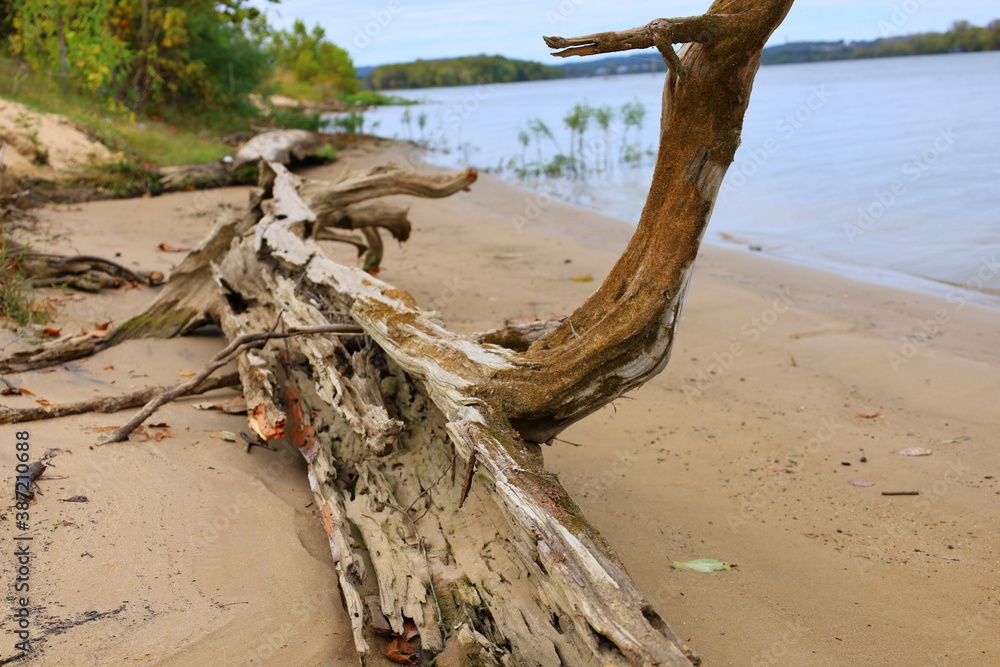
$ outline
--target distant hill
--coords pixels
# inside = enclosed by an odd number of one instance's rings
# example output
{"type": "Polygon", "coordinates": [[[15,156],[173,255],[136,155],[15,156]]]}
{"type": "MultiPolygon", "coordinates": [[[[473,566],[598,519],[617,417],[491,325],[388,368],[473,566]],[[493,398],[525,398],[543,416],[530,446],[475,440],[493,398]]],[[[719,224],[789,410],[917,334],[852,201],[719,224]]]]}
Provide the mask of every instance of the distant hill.
{"type": "MultiPolygon", "coordinates": [[[[517,60],[499,56],[478,55],[455,58],[428,60],[419,59],[414,62],[383,65],[372,68],[365,78],[371,88],[375,90],[385,90],[511,82],[561,78],[567,75],[559,68],[532,61],[517,60]]],[[[359,78],[363,75],[358,69],[359,78]]]]}
{"type": "Polygon", "coordinates": [[[605,76],[621,74],[648,72],[659,72],[666,71],[666,64],[656,51],[634,52],[627,56],[615,56],[598,59],[578,58],[570,58],[556,66],[564,71],[567,77],[605,76]]]}
{"type": "MultiPolygon", "coordinates": [[[[553,65],[486,55],[357,68],[357,77],[375,90],[476,84],[483,82],[504,82],[576,77],[603,76],[642,72],[665,71],[667,66],[655,51],[645,51],[598,59],[571,58],[553,65]]],[[[977,27],[963,21],[956,22],[949,31],[941,33],[925,33],[860,42],[841,41],[831,42],[795,42],[765,48],[761,57],[764,65],[956,52],[1000,50],[1000,18],[983,27],[977,27]]]]}

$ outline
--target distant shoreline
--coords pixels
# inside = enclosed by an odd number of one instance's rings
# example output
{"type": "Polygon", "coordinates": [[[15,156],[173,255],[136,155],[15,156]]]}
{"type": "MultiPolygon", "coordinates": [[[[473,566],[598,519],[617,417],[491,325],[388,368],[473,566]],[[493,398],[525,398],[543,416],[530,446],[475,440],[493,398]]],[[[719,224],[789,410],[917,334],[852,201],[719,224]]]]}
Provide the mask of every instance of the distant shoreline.
{"type": "MultiPolygon", "coordinates": [[[[538,62],[486,55],[425,60],[356,68],[359,79],[375,90],[391,90],[447,87],[462,85],[617,75],[646,72],[664,72],[668,68],[656,52],[644,51],[626,55],[595,59],[572,59],[556,66],[538,62]],[[509,78],[497,79],[494,72],[501,72],[509,78]]],[[[762,65],[786,64],[992,51],[1000,50],[1000,19],[991,22],[985,27],[978,27],[958,20],[948,32],[925,33],[866,41],[796,42],[767,47],[763,50],[762,65]]]]}

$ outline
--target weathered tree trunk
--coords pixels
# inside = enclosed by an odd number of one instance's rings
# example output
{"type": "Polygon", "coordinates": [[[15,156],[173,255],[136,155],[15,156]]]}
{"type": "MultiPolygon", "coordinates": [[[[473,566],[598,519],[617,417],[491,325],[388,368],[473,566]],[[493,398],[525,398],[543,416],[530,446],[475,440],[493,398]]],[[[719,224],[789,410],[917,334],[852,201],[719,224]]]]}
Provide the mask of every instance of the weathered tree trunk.
{"type": "Polygon", "coordinates": [[[693,262],[726,168],[733,159],[761,50],[793,0],[717,0],[704,16],[653,22],[642,28],[570,39],[546,38],[563,55],[602,53],[657,46],[670,66],[665,86],[659,154],[648,199],[634,237],[604,284],[571,317],[466,336],[450,333],[420,310],[410,294],[329,259],[315,240],[334,228],[369,229],[356,206],[365,199],[401,192],[433,197],[465,185],[473,175],[442,177],[442,183],[377,169],[334,185],[303,181],[275,162],[261,163],[261,182],[243,219],[224,221],[182,265],[150,312],[121,326],[110,342],[137,335],[175,335],[205,320],[217,321],[229,338],[277,327],[292,329],[341,322],[359,324],[366,335],[298,337],[242,355],[238,363],[251,426],[262,438],[291,437],[309,463],[309,478],[327,534],[362,663],[374,648],[369,623],[404,635],[407,620],[416,625],[424,651],[440,665],[684,665],[698,661],[643,598],[608,545],[588,523],[555,477],[544,470],[538,444],[658,373],[666,364],[693,262]],[[673,43],[688,44],[681,57],[672,50],[673,43]]]}
{"type": "Polygon", "coordinates": [[[240,148],[234,159],[232,168],[235,169],[247,164],[256,163],[261,160],[289,164],[293,161],[300,161],[319,150],[326,144],[325,137],[317,132],[294,130],[278,130],[266,132],[256,135],[240,148]]]}
{"type": "Polygon", "coordinates": [[[223,187],[254,180],[253,171],[242,168],[256,164],[261,160],[289,165],[313,156],[327,144],[325,136],[316,132],[295,129],[267,131],[253,136],[238,150],[230,164],[218,159],[210,164],[163,167],[157,168],[156,173],[164,190],[169,191],[223,187]]]}

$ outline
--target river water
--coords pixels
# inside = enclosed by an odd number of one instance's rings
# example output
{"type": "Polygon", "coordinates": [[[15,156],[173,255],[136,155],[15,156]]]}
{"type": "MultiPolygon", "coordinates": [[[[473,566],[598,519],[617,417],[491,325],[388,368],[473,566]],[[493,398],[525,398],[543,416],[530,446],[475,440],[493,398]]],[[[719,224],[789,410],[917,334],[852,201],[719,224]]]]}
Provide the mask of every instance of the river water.
{"type": "MultiPolygon", "coordinates": [[[[1000,52],[768,66],[757,76],[740,148],[724,182],[705,240],[739,246],[840,271],[860,279],[948,295],[960,286],[978,291],[977,300],[1000,307],[1000,52]]],[[[398,91],[404,97],[422,100],[420,106],[379,108],[365,115],[380,136],[418,140],[436,147],[425,159],[445,166],[496,169],[506,178],[633,223],[639,216],[652,173],[652,152],[656,147],[663,74],[650,74],[398,91]],[[518,173],[516,167],[549,162],[558,153],[569,154],[572,141],[563,119],[575,104],[620,106],[625,102],[639,102],[647,111],[639,130],[614,119],[606,134],[592,122],[573,152],[586,159],[586,174],[551,178],[518,173]],[[555,140],[529,134],[527,148],[517,138],[532,117],[540,119],[552,130],[555,140]],[[632,145],[633,163],[621,161],[623,143],[632,145]]]]}

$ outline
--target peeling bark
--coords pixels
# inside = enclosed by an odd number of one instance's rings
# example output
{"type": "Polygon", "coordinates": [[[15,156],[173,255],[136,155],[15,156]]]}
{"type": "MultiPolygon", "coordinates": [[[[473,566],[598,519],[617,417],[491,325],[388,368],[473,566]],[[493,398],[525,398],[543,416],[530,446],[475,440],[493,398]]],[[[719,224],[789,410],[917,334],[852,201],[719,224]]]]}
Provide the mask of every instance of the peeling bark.
{"type": "Polygon", "coordinates": [[[236,169],[244,165],[256,163],[262,160],[272,162],[276,162],[287,165],[294,161],[300,161],[322,148],[326,142],[324,135],[306,130],[276,130],[258,134],[241,147],[234,158],[231,168],[236,169]]]}
{"type": "Polygon", "coordinates": [[[642,28],[575,38],[546,38],[565,57],[656,46],[671,67],[665,83],[660,149],[646,206],[630,244],[602,286],[569,317],[542,322],[514,323],[469,337],[449,332],[420,310],[410,294],[326,257],[317,241],[327,234],[384,227],[400,235],[405,214],[385,208],[367,224],[362,201],[391,194],[445,196],[472,183],[474,172],[422,178],[391,166],[351,175],[336,185],[300,179],[276,162],[261,162],[260,184],[243,219],[223,220],[173,277],[148,315],[119,327],[109,345],[131,335],[176,335],[207,319],[220,325],[230,340],[254,331],[354,323],[367,335],[348,338],[325,336],[298,337],[241,354],[238,365],[253,430],[265,439],[289,436],[307,459],[309,480],[331,548],[361,663],[379,647],[368,623],[403,635],[407,621],[417,626],[426,659],[436,655],[438,665],[688,665],[699,661],[638,592],[610,546],[587,521],[556,478],[544,469],[538,444],[656,374],[666,365],[695,255],[725,172],[733,158],[763,45],[790,8],[792,0],[716,0],[705,16],[654,21],[642,28]],[[474,475],[470,489],[463,489],[462,469],[474,475]],[[377,595],[378,615],[363,602],[377,595]],[[674,43],[687,44],[678,56],[674,43]]]}

